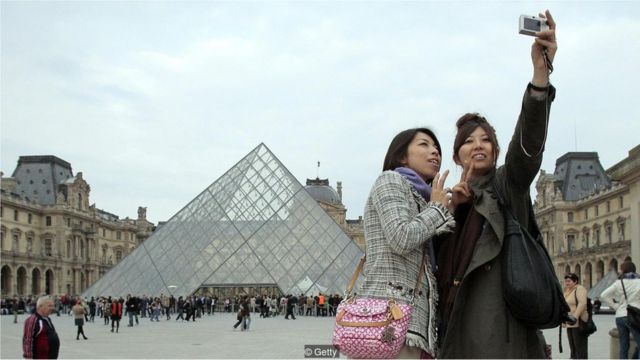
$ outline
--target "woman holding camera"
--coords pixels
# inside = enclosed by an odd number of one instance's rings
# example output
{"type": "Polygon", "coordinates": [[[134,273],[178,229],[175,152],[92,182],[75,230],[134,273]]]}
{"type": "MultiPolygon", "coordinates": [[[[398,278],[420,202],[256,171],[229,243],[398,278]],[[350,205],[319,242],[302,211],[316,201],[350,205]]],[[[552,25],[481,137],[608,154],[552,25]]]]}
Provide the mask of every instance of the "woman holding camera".
{"type": "Polygon", "coordinates": [[[511,315],[502,295],[501,261],[504,230],[504,215],[494,192],[494,183],[498,185],[505,200],[510,206],[514,215],[523,226],[534,220],[529,210],[531,202],[529,188],[540,168],[545,144],[550,106],[556,91],[550,84],[546,55],[551,62],[556,52],[555,23],[549,11],[539,16],[547,18],[549,30],[538,32],[531,48],[533,78],[526,88],[514,134],[506,155],[505,164],[497,169],[496,164],[500,150],[494,129],[484,117],[474,113],[465,114],[457,122],[457,132],[454,143],[454,161],[463,168],[461,180],[452,190],[452,204],[455,209],[456,230],[452,236],[442,244],[439,254],[438,284],[440,288],[441,338],[440,358],[543,358],[547,357],[544,339],[539,331],[520,322],[511,315]]]}
{"type": "Polygon", "coordinates": [[[399,358],[420,358],[424,351],[435,358],[437,349],[436,316],[437,289],[432,269],[435,264],[431,244],[435,236],[450,233],[454,224],[453,218],[446,207],[448,199],[443,187],[448,172],[440,176],[441,153],[439,141],[431,130],[424,128],[403,130],[392,140],[384,160],[383,173],[376,179],[365,206],[364,221],[366,248],[365,278],[358,296],[386,299],[393,298],[398,301],[414,303],[409,329],[399,358]],[[420,285],[414,293],[420,271],[422,274],[420,285]]]}

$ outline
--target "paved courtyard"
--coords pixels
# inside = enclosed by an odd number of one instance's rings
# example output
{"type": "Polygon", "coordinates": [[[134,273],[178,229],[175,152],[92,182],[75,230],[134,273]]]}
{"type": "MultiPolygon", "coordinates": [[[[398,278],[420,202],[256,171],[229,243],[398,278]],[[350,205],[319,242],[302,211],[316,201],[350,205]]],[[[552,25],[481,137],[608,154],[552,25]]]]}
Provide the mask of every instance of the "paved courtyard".
{"type": "MultiPolygon", "coordinates": [[[[148,318],[140,319],[140,325],[129,328],[126,321],[121,322],[120,332],[116,334],[109,331],[110,327],[103,325],[103,320],[99,319],[85,326],[85,333],[90,340],[75,340],[76,329],[71,316],[51,317],[61,338],[60,358],[67,358],[230,358],[304,358],[304,345],[317,344],[330,344],[334,318],[297,317],[297,320],[286,320],[281,316],[276,318],[262,319],[257,316],[252,316],[251,330],[247,332],[233,331],[232,326],[235,322],[235,316],[227,313],[206,316],[186,324],[173,320],[150,323],[148,318]]],[[[0,316],[1,341],[0,359],[21,358],[21,340],[25,315],[20,315],[18,324],[13,324],[13,316],[0,316]]],[[[590,339],[590,358],[609,358],[609,343],[608,330],[614,327],[614,315],[595,315],[595,321],[599,329],[590,339]]],[[[553,358],[559,359],[569,358],[569,348],[565,332],[563,331],[564,354],[558,353],[558,332],[556,328],[544,332],[548,342],[553,345],[553,358]]]]}

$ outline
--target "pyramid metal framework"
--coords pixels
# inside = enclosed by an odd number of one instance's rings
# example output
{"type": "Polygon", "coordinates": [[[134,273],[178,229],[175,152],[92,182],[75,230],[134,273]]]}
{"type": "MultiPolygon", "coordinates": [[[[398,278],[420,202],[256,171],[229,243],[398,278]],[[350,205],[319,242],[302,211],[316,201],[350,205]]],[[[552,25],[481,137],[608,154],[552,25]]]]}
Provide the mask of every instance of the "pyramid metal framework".
{"type": "Polygon", "coordinates": [[[298,181],[264,144],[260,144],[176,214],[100,279],[84,292],[82,296],[123,296],[130,294],[158,295],[162,293],[177,296],[189,295],[202,286],[246,286],[277,285],[284,294],[342,293],[359,259],[364,254],[338,225],[318,204],[298,181]]]}

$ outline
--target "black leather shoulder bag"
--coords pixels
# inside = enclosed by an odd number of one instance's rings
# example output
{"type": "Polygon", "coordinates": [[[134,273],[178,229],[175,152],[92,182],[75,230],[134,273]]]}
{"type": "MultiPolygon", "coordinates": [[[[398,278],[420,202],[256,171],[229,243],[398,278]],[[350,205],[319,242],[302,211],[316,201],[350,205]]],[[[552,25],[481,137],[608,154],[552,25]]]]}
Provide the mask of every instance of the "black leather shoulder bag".
{"type": "Polygon", "coordinates": [[[527,326],[532,328],[545,329],[557,327],[563,323],[575,324],[575,318],[568,314],[570,309],[564,298],[563,292],[555,273],[551,260],[545,247],[533,213],[533,207],[529,201],[528,208],[531,233],[521,225],[512,213],[510,205],[505,200],[504,193],[497,181],[494,181],[494,188],[504,216],[505,227],[502,254],[502,277],[503,297],[512,315],[527,326]]]}

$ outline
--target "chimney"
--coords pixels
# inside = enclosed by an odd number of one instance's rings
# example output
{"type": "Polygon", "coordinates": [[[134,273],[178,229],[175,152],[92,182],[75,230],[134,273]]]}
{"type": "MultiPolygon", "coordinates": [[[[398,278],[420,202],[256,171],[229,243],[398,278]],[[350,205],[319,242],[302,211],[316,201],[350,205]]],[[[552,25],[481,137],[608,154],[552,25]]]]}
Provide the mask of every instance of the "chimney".
{"type": "Polygon", "coordinates": [[[342,201],[342,183],[343,182],[339,181],[337,183],[337,192],[339,196],[341,201],[342,201]]]}

